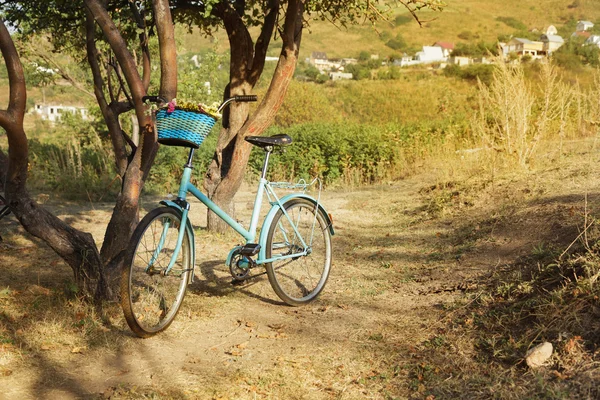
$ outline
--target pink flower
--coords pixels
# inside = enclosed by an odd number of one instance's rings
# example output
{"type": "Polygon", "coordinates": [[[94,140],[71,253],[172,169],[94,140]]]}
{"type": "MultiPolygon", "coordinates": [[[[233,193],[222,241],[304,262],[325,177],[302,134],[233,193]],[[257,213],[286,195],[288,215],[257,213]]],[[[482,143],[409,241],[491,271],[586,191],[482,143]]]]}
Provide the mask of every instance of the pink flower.
{"type": "Polygon", "coordinates": [[[175,107],[176,105],[175,101],[172,101],[168,103],[167,112],[168,113],[170,114],[171,113],[174,111],[175,111],[175,107]]]}

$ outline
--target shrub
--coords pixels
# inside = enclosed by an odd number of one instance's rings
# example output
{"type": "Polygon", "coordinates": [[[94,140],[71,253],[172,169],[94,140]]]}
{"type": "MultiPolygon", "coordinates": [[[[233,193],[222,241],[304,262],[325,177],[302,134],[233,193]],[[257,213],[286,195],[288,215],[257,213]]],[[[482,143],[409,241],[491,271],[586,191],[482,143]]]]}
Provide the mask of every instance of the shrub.
{"type": "Polygon", "coordinates": [[[398,15],[395,19],[395,24],[396,26],[400,26],[411,22],[415,19],[410,15],[402,14],[403,15],[398,15]]]}
{"type": "Polygon", "coordinates": [[[497,17],[496,20],[502,22],[508,26],[520,31],[525,31],[527,30],[527,26],[522,22],[518,20],[513,17],[497,17]]]}
{"type": "MultiPolygon", "coordinates": [[[[328,185],[343,183],[353,185],[379,183],[398,177],[406,165],[425,156],[435,149],[442,148],[447,136],[461,136],[465,129],[464,125],[455,125],[443,122],[439,123],[403,125],[391,124],[383,126],[377,126],[365,124],[339,123],[326,124],[320,123],[297,125],[284,131],[293,138],[294,143],[282,154],[272,158],[270,179],[292,181],[299,179],[310,180],[318,175],[328,185]]],[[[250,160],[250,172],[257,177],[262,167],[263,154],[261,149],[253,149],[250,160]]],[[[269,134],[281,133],[279,128],[271,128],[269,134]]]]}

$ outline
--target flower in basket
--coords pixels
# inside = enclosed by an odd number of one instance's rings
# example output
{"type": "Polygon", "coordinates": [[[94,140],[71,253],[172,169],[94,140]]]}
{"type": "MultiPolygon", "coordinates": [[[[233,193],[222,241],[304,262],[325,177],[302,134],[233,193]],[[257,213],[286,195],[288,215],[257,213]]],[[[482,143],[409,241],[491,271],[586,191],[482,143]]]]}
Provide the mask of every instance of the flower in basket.
{"type": "Polygon", "coordinates": [[[219,119],[222,115],[218,112],[219,103],[214,103],[210,105],[188,101],[178,101],[174,99],[167,104],[167,113],[172,113],[176,109],[191,112],[202,113],[210,116],[215,119],[219,119]]]}
{"type": "Polygon", "coordinates": [[[177,104],[176,103],[176,99],[174,99],[168,103],[167,108],[167,113],[169,114],[176,110],[175,109],[177,104]]]}

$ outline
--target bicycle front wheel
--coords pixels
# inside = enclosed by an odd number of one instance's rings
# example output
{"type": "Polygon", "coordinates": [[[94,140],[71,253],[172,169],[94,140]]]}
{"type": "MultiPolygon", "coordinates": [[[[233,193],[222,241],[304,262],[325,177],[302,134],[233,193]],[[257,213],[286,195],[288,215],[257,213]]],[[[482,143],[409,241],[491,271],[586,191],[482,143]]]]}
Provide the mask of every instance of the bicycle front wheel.
{"type": "Polygon", "coordinates": [[[286,303],[293,306],[298,306],[314,300],[322,291],[327,281],[329,275],[331,262],[331,236],[328,224],[328,219],[322,210],[309,200],[298,198],[286,202],[283,206],[287,214],[287,217],[281,209],[277,212],[269,229],[266,245],[266,259],[281,258],[266,264],[266,269],[270,283],[277,295],[286,303]],[[286,257],[305,252],[306,254],[295,257],[286,257]]]}
{"type": "Polygon", "coordinates": [[[182,215],[178,209],[163,207],[152,210],[142,219],[132,236],[128,255],[122,273],[120,289],[121,303],[127,323],[136,335],[143,338],[149,337],[166,329],[174,319],[182,303],[193,264],[191,236],[186,228],[178,256],[171,270],[165,275],[166,270],[175,251],[182,215]]]}

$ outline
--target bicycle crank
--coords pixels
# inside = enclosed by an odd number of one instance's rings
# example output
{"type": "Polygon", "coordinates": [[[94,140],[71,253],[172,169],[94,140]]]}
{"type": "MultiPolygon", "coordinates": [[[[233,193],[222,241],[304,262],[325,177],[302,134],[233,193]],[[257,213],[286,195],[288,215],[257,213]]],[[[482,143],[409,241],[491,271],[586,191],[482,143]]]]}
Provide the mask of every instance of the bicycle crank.
{"type": "Polygon", "coordinates": [[[242,281],[248,278],[250,273],[250,269],[256,266],[255,262],[250,258],[237,253],[233,258],[229,268],[234,281],[242,281]]]}

